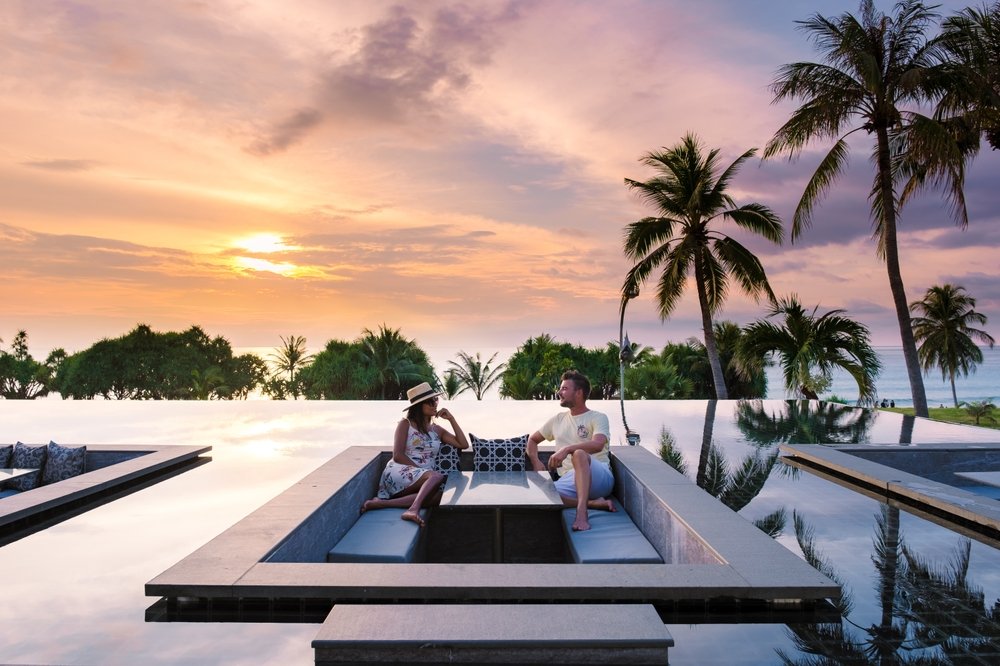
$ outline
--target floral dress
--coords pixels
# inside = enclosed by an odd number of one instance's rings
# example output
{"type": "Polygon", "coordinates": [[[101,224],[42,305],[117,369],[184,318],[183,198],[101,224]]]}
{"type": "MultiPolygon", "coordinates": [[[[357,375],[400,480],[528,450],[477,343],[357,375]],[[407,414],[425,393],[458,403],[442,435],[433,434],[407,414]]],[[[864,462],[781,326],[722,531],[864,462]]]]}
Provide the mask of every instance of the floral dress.
{"type": "Polygon", "coordinates": [[[381,477],[378,493],[378,497],[382,499],[388,499],[410,486],[415,482],[425,473],[434,469],[437,456],[442,443],[440,437],[434,430],[430,430],[428,434],[423,434],[410,423],[405,448],[405,453],[417,466],[412,466],[398,463],[390,459],[381,477]]]}

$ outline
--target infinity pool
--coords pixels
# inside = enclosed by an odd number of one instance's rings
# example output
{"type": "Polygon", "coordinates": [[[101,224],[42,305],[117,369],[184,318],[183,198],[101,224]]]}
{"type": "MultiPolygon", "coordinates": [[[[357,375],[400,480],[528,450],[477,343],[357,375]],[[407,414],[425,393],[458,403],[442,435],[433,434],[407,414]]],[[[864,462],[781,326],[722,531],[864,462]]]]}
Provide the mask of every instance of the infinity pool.
{"type": "MultiPolygon", "coordinates": [[[[210,622],[146,622],[146,612],[157,600],[143,596],[145,583],[350,445],[388,446],[402,407],[399,403],[317,402],[0,402],[1,442],[211,444],[213,461],[0,548],[5,603],[0,608],[0,663],[116,664],[313,663],[311,641],[320,626],[314,623],[210,622]]],[[[817,655],[872,664],[899,657],[937,659],[939,663],[998,663],[1000,623],[993,610],[1000,597],[1000,551],[990,538],[964,533],[891,506],[855,489],[782,464],[776,456],[778,443],[850,442],[880,444],[998,441],[997,432],[834,406],[780,401],[757,402],[645,401],[626,403],[629,426],[641,433],[643,446],[658,454],[662,443],[670,443],[687,475],[746,518],[770,529],[779,543],[842,583],[846,600],[839,622],[767,611],[757,615],[721,613],[711,609],[684,609],[665,619],[677,645],[670,651],[671,664],[742,664],[809,663],[817,655]]],[[[554,403],[458,400],[448,405],[466,431],[482,437],[517,436],[536,429],[558,406],[554,403]]],[[[609,415],[615,444],[625,440],[618,403],[591,404],[609,415]]]]}

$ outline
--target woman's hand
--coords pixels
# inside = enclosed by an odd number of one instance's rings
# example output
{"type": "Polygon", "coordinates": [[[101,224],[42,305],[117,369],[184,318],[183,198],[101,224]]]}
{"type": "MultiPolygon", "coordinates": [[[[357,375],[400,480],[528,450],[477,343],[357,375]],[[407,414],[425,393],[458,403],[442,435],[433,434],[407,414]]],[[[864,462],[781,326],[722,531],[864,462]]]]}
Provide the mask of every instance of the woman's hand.
{"type": "Polygon", "coordinates": [[[450,412],[447,408],[443,408],[436,412],[438,413],[434,416],[448,420],[450,422],[454,422],[455,418],[450,412]]]}

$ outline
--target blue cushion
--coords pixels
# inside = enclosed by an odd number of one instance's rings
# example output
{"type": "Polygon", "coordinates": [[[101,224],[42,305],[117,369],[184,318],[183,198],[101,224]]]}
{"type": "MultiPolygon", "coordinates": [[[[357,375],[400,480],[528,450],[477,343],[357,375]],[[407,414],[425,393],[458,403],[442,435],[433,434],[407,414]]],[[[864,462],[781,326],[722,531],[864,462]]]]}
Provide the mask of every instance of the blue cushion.
{"type": "Polygon", "coordinates": [[[513,471],[522,472],[527,469],[526,451],[529,434],[513,438],[482,439],[470,433],[471,445],[474,451],[474,457],[473,470],[485,472],[508,472],[513,471]]]}
{"type": "Polygon", "coordinates": [[[59,445],[54,442],[50,442],[47,448],[47,452],[42,474],[42,485],[61,481],[82,474],[85,468],[86,446],[68,447],[59,445]]]}
{"type": "Polygon", "coordinates": [[[3,446],[0,446],[0,468],[10,468],[10,461],[14,446],[15,445],[7,445],[3,446]]]}
{"type": "Polygon", "coordinates": [[[20,492],[19,490],[11,489],[6,489],[4,490],[0,490],[0,499],[11,496],[19,494],[20,492]]]}
{"type": "Polygon", "coordinates": [[[590,510],[587,515],[592,529],[585,531],[572,531],[572,525],[576,516],[576,508],[567,508],[562,511],[563,523],[573,560],[578,563],[662,563],[660,556],[634,523],[617,500],[613,499],[617,512],[590,510]]]}
{"type": "MultiPolygon", "coordinates": [[[[400,508],[371,509],[362,514],[340,541],[327,555],[327,562],[405,563],[413,561],[421,528],[414,522],[400,519],[404,509],[400,508]]],[[[426,508],[419,513],[426,519],[426,508]]]]}
{"type": "Polygon", "coordinates": [[[42,471],[47,451],[47,446],[29,446],[17,441],[11,457],[11,468],[36,468],[38,471],[19,477],[9,482],[6,487],[22,491],[32,490],[40,485],[42,471]]]}

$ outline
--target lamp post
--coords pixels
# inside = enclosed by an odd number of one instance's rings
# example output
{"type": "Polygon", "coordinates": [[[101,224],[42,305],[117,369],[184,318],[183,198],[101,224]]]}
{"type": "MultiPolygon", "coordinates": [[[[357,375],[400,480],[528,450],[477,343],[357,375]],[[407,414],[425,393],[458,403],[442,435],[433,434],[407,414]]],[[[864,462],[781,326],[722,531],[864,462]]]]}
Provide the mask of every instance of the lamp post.
{"type": "Polygon", "coordinates": [[[626,430],[626,439],[629,445],[637,445],[640,441],[640,436],[638,432],[633,431],[628,427],[625,414],[624,400],[625,392],[624,375],[625,367],[633,358],[633,353],[630,342],[624,331],[624,316],[627,303],[639,295],[638,287],[632,285],[627,291],[623,291],[620,309],[620,324],[619,335],[620,383],[619,388],[622,418],[623,424],[626,430]]]}

